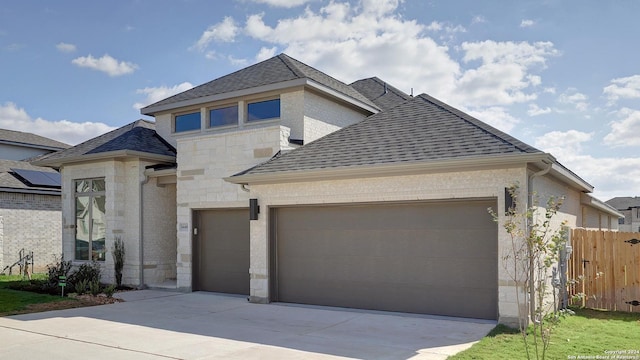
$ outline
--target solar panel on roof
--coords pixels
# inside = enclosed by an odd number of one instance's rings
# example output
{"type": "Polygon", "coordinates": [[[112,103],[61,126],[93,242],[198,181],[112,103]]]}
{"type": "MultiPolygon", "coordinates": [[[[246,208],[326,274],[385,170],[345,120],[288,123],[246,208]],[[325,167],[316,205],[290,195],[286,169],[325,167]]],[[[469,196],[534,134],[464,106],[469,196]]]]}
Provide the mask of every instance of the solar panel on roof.
{"type": "Polygon", "coordinates": [[[39,187],[50,187],[61,188],[61,177],[59,173],[38,171],[37,170],[11,169],[19,178],[21,181],[25,182],[28,186],[39,187]]]}

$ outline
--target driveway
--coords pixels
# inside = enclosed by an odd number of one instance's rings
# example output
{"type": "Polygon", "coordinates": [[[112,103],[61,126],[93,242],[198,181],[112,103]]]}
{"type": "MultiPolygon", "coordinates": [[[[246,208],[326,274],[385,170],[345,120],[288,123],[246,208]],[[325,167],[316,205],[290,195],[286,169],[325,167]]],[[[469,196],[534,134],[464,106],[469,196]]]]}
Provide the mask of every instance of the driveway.
{"type": "Polygon", "coordinates": [[[487,334],[496,325],[493,321],[465,319],[324,307],[283,304],[250,304],[242,297],[200,292],[184,293],[150,290],[121,293],[124,303],[0,318],[0,359],[274,359],[442,359],[467,348],[487,334]]]}

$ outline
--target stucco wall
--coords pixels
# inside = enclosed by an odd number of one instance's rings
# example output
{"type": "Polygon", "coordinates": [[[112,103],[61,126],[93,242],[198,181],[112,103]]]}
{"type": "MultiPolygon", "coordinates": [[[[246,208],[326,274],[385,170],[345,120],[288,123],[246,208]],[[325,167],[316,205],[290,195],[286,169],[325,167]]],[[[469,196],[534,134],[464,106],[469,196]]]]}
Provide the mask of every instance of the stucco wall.
{"type": "MultiPolygon", "coordinates": [[[[516,168],[417,175],[398,177],[388,177],[279,184],[251,185],[251,197],[257,198],[263,210],[258,220],[251,221],[251,297],[253,301],[267,301],[269,294],[268,232],[269,215],[268,206],[294,205],[354,203],[363,202],[430,200],[475,198],[496,198],[498,206],[497,211],[502,221],[504,212],[504,189],[515,183],[526,184],[526,168],[516,168]]],[[[498,226],[499,263],[498,268],[499,307],[500,321],[504,323],[513,323],[517,321],[518,309],[514,284],[504,267],[501,258],[504,249],[510,246],[510,240],[503,228],[498,226]]]]}
{"type": "MultiPolygon", "coordinates": [[[[62,220],[60,196],[1,192],[0,194],[0,272],[5,266],[10,265],[19,260],[19,251],[24,248],[26,252],[34,251],[34,271],[39,272],[46,270],[46,265],[54,262],[54,255],[59,257],[62,251],[61,228],[62,220]]],[[[17,272],[19,268],[17,267],[12,270],[17,272]]]]}

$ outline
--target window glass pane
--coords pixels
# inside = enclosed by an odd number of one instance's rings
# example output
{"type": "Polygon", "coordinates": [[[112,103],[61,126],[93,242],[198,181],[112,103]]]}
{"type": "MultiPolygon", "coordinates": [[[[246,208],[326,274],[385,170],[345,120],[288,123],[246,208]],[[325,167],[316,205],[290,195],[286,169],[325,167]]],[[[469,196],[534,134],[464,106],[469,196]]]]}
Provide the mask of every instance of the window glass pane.
{"type": "Polygon", "coordinates": [[[92,225],[91,238],[92,260],[101,261],[105,261],[105,245],[106,229],[105,206],[105,196],[93,196],[92,211],[92,225]]]}
{"type": "Polygon", "coordinates": [[[200,129],[201,125],[200,119],[201,119],[200,112],[197,112],[188,114],[181,115],[175,116],[175,132],[181,132],[200,129]]]}
{"type": "Polygon", "coordinates": [[[251,121],[267,119],[280,118],[280,99],[271,100],[251,103],[247,104],[247,121],[251,121]]]}
{"type": "Polygon", "coordinates": [[[76,180],[75,183],[76,191],[77,193],[88,192],[90,187],[90,180],[76,180]]]}
{"type": "Polygon", "coordinates": [[[75,260],[89,260],[89,248],[90,214],[89,205],[90,197],[86,196],[80,196],[76,198],[76,230],[75,253],[75,260]]]}
{"type": "Polygon", "coordinates": [[[104,179],[94,179],[96,180],[92,180],[92,191],[98,192],[99,191],[104,191],[105,189],[105,183],[104,179]]]}
{"type": "Polygon", "coordinates": [[[210,115],[209,126],[211,127],[229,125],[233,125],[238,123],[238,105],[228,107],[220,108],[210,110],[209,115],[210,115]]]}

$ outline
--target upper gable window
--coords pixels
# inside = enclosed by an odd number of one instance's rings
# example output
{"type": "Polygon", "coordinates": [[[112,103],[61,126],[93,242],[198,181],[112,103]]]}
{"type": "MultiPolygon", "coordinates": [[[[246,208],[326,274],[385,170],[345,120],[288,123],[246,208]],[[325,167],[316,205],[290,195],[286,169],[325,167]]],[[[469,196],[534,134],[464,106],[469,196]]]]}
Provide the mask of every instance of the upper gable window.
{"type": "Polygon", "coordinates": [[[174,132],[182,132],[194,130],[197,130],[201,128],[201,112],[192,112],[194,113],[183,114],[175,116],[174,125],[174,132]]]}
{"type": "Polygon", "coordinates": [[[272,99],[274,100],[269,100],[249,103],[247,106],[247,121],[254,121],[271,119],[280,118],[280,99],[272,99]]]}
{"type": "Polygon", "coordinates": [[[209,112],[209,127],[214,127],[232,125],[238,125],[238,106],[236,103],[235,105],[212,109],[209,112]]]}

